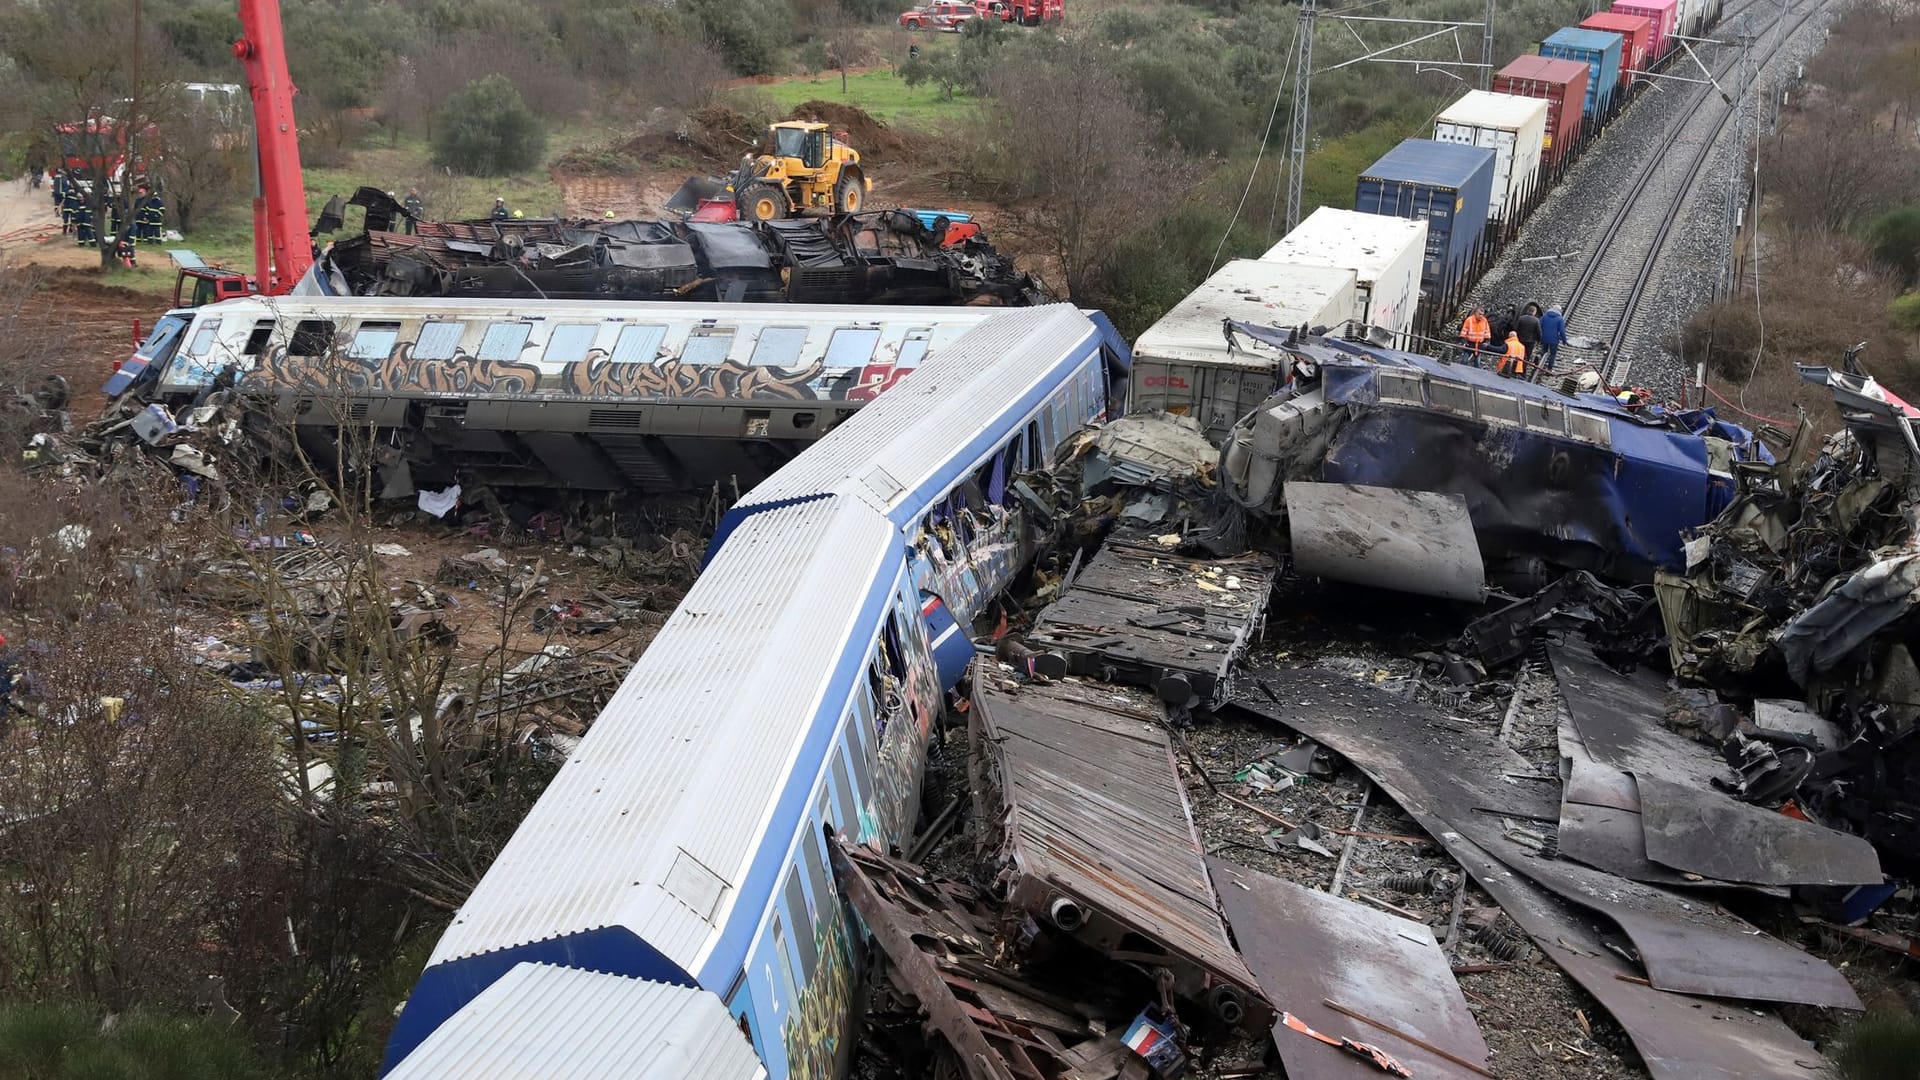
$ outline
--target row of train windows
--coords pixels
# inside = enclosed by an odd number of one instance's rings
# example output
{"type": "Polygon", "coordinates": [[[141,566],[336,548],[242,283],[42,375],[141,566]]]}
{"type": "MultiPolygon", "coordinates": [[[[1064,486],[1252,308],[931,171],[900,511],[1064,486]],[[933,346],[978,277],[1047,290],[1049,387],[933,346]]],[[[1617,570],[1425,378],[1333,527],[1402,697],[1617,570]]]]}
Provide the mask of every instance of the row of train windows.
{"type": "Polygon", "coordinates": [[[859,809],[871,800],[881,741],[895,711],[902,709],[909,650],[918,658],[917,640],[903,634],[900,612],[905,607],[896,599],[896,611],[890,613],[859,685],[855,688],[845,727],[851,737],[830,750],[829,775],[800,838],[797,863],[789,868],[776,902],[771,925],[775,994],[780,996],[782,1020],[818,970],[822,942],[820,905],[838,902],[826,853],[827,823],[838,822],[838,830],[856,842],[864,838],[859,809]]]}
{"type": "MultiPolygon", "coordinates": [[[[876,327],[843,327],[832,331],[822,362],[829,368],[859,368],[873,359],[883,332],[876,327]]],[[[792,366],[798,364],[809,335],[808,328],[772,326],[760,329],[748,363],[757,366],[792,366]]],[[[541,356],[548,363],[572,363],[588,360],[603,324],[573,323],[552,326],[541,356]]],[[[496,322],[487,324],[475,353],[476,359],[506,361],[522,358],[534,326],[525,322],[496,322]]],[[[456,321],[424,323],[414,341],[411,357],[418,360],[451,360],[457,355],[468,324],[456,321]]],[[[658,355],[669,328],[664,325],[633,324],[621,327],[609,357],[615,362],[650,361],[658,355]]],[[[400,340],[401,322],[360,322],[345,349],[347,357],[377,361],[391,355],[400,340]]],[[[734,329],[702,328],[692,331],[678,357],[684,363],[696,365],[722,363],[732,351],[737,333],[734,329]]],[[[324,356],[335,337],[335,324],[325,320],[300,320],[289,339],[289,353],[296,356],[324,356]]],[[[915,329],[901,342],[897,365],[916,367],[929,351],[931,329],[915,329]]],[[[185,352],[196,359],[210,354],[223,320],[207,319],[197,326],[185,352]]],[[[257,321],[241,354],[256,357],[266,348],[273,325],[271,320],[257,321]]]]}

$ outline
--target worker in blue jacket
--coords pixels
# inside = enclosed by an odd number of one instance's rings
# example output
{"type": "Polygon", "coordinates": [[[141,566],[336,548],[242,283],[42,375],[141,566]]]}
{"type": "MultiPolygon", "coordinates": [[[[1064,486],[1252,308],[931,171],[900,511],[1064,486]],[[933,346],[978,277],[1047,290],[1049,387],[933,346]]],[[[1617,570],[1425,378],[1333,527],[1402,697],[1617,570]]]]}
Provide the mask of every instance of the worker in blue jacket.
{"type": "Polygon", "coordinates": [[[1549,306],[1546,311],[1540,318],[1540,344],[1545,349],[1544,366],[1548,372],[1555,370],[1558,349],[1566,339],[1566,324],[1565,317],[1557,306],[1549,306]]]}

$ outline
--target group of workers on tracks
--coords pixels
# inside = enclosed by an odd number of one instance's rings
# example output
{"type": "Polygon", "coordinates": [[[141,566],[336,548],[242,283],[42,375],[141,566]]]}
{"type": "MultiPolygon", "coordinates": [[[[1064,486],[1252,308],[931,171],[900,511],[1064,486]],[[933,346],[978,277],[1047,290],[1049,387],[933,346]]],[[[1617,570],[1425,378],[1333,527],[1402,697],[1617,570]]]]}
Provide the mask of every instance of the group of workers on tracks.
{"type": "Polygon", "coordinates": [[[1495,358],[1498,374],[1507,377],[1529,379],[1533,377],[1533,366],[1539,364],[1548,373],[1554,370],[1558,349],[1566,340],[1566,320],[1557,306],[1549,306],[1543,310],[1537,302],[1528,302],[1521,310],[1509,305],[1491,322],[1483,307],[1475,306],[1462,323],[1459,336],[1461,349],[1476,367],[1483,366],[1482,357],[1495,358]]]}

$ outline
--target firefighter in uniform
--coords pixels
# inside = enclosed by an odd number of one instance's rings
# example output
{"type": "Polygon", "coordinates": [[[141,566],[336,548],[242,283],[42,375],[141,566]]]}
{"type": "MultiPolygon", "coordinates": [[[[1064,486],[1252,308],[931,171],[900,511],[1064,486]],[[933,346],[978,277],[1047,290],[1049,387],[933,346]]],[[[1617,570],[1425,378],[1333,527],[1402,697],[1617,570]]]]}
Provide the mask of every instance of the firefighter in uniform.
{"type": "Polygon", "coordinates": [[[140,190],[141,196],[136,207],[134,237],[141,242],[157,242],[161,240],[164,225],[165,205],[162,197],[157,190],[149,190],[143,186],[140,190]]]}
{"type": "Polygon", "coordinates": [[[61,220],[63,236],[72,234],[76,222],[77,210],[81,202],[78,192],[78,186],[71,177],[63,173],[59,187],[60,191],[58,204],[61,220]]]}
{"type": "Polygon", "coordinates": [[[97,242],[93,212],[87,200],[76,193],[73,201],[75,205],[74,216],[74,231],[78,245],[84,247],[94,247],[97,242]]]}
{"type": "Polygon", "coordinates": [[[424,216],[424,205],[416,187],[410,187],[407,195],[402,201],[402,206],[408,216],[405,222],[405,232],[413,235],[416,231],[416,222],[424,216]]]}

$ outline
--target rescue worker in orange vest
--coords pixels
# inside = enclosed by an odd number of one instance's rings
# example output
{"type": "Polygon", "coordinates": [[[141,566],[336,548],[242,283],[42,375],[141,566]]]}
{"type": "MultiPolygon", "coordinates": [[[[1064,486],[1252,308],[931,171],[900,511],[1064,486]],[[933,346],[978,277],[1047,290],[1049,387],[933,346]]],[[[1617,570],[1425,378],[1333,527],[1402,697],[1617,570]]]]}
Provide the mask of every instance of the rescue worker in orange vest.
{"type": "Polygon", "coordinates": [[[1498,373],[1504,377],[1527,379],[1527,348],[1520,340],[1516,331],[1508,331],[1505,343],[1505,354],[1499,362],[1498,373]]]}
{"type": "Polygon", "coordinates": [[[1480,355],[1492,334],[1483,309],[1475,307],[1462,323],[1460,334],[1462,345],[1471,355],[1476,367],[1480,366],[1480,355]]]}

